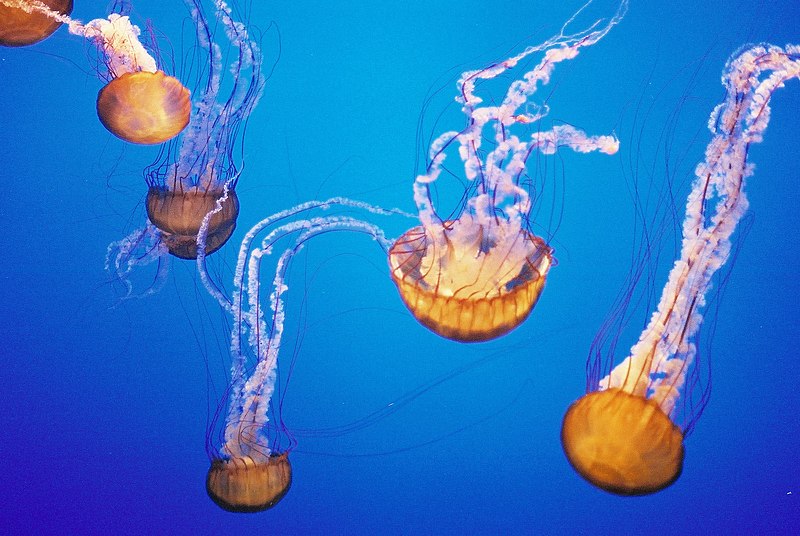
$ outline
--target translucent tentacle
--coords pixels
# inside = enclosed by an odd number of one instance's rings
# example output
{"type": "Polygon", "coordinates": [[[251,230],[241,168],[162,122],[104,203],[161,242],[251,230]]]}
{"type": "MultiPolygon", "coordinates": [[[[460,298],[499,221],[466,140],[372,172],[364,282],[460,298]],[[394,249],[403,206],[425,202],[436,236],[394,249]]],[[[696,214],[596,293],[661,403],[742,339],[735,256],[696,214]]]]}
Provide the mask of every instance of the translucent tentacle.
{"type": "Polygon", "coordinates": [[[784,49],[771,45],[759,45],[746,50],[731,58],[723,73],[722,81],[727,91],[725,101],[715,108],[708,123],[713,136],[705,152],[705,161],[697,166],[693,186],[687,200],[681,255],[672,268],[657,308],[630,355],[600,381],[600,389],[621,388],[627,392],[653,398],[668,415],[672,412],[696,352],[692,339],[702,323],[701,311],[714,274],[728,259],[731,249],[730,237],[749,205],[744,191],[745,179],[753,174],[754,166],[747,161],[749,145],[761,141],[770,117],[769,101],[775,91],[789,79],[800,78],[800,47],[789,45],[784,49]]]}

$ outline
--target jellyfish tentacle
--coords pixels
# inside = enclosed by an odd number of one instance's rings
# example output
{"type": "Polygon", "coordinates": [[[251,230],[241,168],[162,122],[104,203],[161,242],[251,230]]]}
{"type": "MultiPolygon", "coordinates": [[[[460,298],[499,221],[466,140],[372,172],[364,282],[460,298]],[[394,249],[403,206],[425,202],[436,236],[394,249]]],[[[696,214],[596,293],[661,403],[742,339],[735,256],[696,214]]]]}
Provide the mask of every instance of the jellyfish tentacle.
{"type": "Polygon", "coordinates": [[[107,19],[94,19],[84,24],[80,21],[51,8],[46,4],[38,0],[0,0],[3,5],[23,10],[28,13],[38,13],[60,23],[66,24],[71,34],[81,36],[90,40],[97,46],[106,57],[106,63],[113,77],[118,77],[125,73],[141,71],[153,72],[157,71],[156,61],[144,47],[139,40],[141,32],[138,26],[132,24],[128,16],[115,13],[110,14],[107,19]]]}
{"type": "Polygon", "coordinates": [[[121,299],[142,298],[156,293],[162,288],[166,281],[169,265],[162,260],[167,251],[160,238],[160,231],[154,226],[149,224],[144,227],[136,230],[120,240],[110,243],[107,249],[105,261],[105,270],[114,275],[116,280],[122,282],[125,287],[125,293],[121,299]],[[156,272],[145,291],[141,293],[136,292],[131,278],[135,270],[157,262],[156,272]]]}
{"type": "Polygon", "coordinates": [[[761,142],[770,117],[770,98],[787,80],[800,77],[800,52],[796,46],[789,45],[784,49],[771,45],[761,45],[746,50],[731,58],[721,78],[726,89],[726,100],[714,109],[708,122],[713,137],[707,148],[705,161],[697,166],[691,192],[687,199],[681,255],[672,268],[657,308],[630,355],[599,383],[601,389],[617,387],[631,393],[644,394],[656,400],[666,414],[671,415],[696,352],[696,346],[691,340],[702,323],[702,309],[715,272],[727,261],[731,250],[731,236],[749,204],[743,188],[747,178],[753,174],[754,167],[747,159],[750,144],[761,142]]]}
{"type": "Polygon", "coordinates": [[[255,436],[254,442],[266,457],[270,454],[266,439],[260,436],[268,420],[267,410],[275,387],[277,360],[281,345],[285,317],[283,295],[288,289],[286,274],[292,259],[302,248],[307,241],[316,236],[335,231],[357,232],[373,237],[385,251],[391,244],[381,229],[373,224],[347,216],[327,216],[294,221],[280,225],[265,235],[258,246],[252,246],[252,239],[266,226],[258,225],[252,229],[240,252],[240,259],[246,257],[247,274],[237,272],[237,280],[243,283],[234,294],[234,303],[241,304],[234,316],[234,325],[231,333],[232,375],[231,391],[223,451],[230,457],[257,456],[248,445],[240,440],[242,426],[248,427],[255,436]],[[274,245],[278,240],[293,234],[297,235],[293,246],[285,250],[277,260],[271,293],[268,300],[270,316],[268,321],[261,303],[261,262],[264,256],[271,254],[274,245]],[[249,378],[244,374],[247,348],[255,354],[257,363],[249,378]],[[245,346],[242,339],[247,332],[245,346]]]}
{"type": "Polygon", "coordinates": [[[263,57],[259,46],[249,35],[245,26],[232,18],[231,8],[223,1],[215,1],[216,16],[222,23],[228,40],[238,53],[229,70],[232,76],[232,90],[223,102],[218,100],[222,79],[222,53],[220,45],[211,40],[211,31],[203,14],[201,5],[195,0],[186,0],[195,23],[198,41],[209,53],[209,75],[202,95],[195,105],[195,110],[182,142],[174,167],[168,174],[180,182],[172,187],[187,190],[195,188],[208,192],[221,190],[221,185],[239,175],[241,171],[233,156],[241,122],[246,121],[260,100],[266,86],[266,81],[262,69],[263,57]]]}
{"type": "MultiPolygon", "coordinates": [[[[534,94],[539,84],[546,85],[556,65],[561,62],[575,58],[582,47],[591,46],[600,40],[624,17],[628,5],[627,0],[622,0],[614,16],[610,18],[604,26],[599,27],[601,21],[597,21],[587,29],[573,34],[567,34],[566,29],[577,13],[563,27],[559,34],[538,45],[530,46],[515,56],[482,69],[464,72],[458,80],[459,93],[456,100],[462,104],[462,110],[468,119],[468,125],[464,130],[445,132],[434,140],[429,151],[429,162],[424,173],[416,177],[414,187],[414,197],[423,224],[441,223],[441,219],[437,214],[430,196],[429,184],[439,178],[446,155],[444,150],[454,142],[458,142],[466,178],[471,181],[480,176],[488,180],[490,186],[484,187],[487,194],[491,194],[490,190],[507,185],[502,174],[496,173],[503,167],[493,166],[494,173],[485,176],[486,167],[479,154],[482,131],[490,122],[494,122],[495,140],[499,145],[506,140],[506,127],[516,122],[533,123],[542,119],[547,113],[547,105],[539,107],[537,113],[518,113],[519,109],[528,103],[528,98],[534,94]],[[545,52],[544,57],[533,69],[511,84],[502,103],[497,106],[478,106],[484,101],[475,94],[476,81],[494,79],[527,57],[537,52],[545,52]]],[[[608,154],[614,154],[618,148],[618,142],[614,136],[599,137],[603,144],[596,148],[591,144],[580,143],[582,132],[570,126],[575,143],[568,144],[572,149],[581,152],[600,150],[608,154]]],[[[494,151],[505,150],[498,147],[485,159],[501,162],[494,151]]],[[[513,154],[525,155],[524,146],[513,154]]]]}

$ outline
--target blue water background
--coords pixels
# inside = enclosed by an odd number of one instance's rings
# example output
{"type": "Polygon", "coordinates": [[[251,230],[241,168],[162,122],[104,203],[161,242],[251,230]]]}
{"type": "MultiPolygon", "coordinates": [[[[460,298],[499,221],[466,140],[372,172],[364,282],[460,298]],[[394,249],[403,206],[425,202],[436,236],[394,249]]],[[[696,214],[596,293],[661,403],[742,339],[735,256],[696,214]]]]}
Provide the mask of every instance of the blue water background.
{"type": "MultiPolygon", "coordinates": [[[[559,186],[542,198],[538,230],[553,232],[557,260],[539,305],[521,328],[496,341],[468,346],[445,340],[420,327],[403,307],[377,245],[362,237],[327,236],[312,244],[290,277],[284,363],[297,359],[283,408],[288,427],[320,429],[349,422],[467,364],[474,364],[366,429],[334,437],[299,437],[291,491],[272,511],[250,515],[225,513],[204,493],[206,420],[216,404],[227,367],[227,320],[199,285],[193,263],[175,261],[165,289],[144,299],[119,302],[121,287],[103,269],[106,246],[144,223],[142,169],[155,158],[156,148],[126,145],[108,133],[96,119],[94,101],[101,84],[90,64],[88,44],[62,29],[42,44],[23,49],[0,49],[0,181],[0,356],[0,534],[800,534],[799,391],[798,177],[800,82],[792,81],[776,95],[766,141],[749,152],[757,171],[747,185],[752,218],[721,300],[713,304],[717,323],[710,345],[712,398],[686,445],[684,474],[672,487],[650,497],[622,498],[594,489],[575,474],[562,454],[558,435],[563,412],[584,391],[587,350],[630,269],[635,207],[650,211],[654,205],[631,198],[632,179],[662,181],[668,164],[676,180],[676,210],[682,214],[687,181],[709,138],[705,125],[710,111],[724,97],[719,74],[729,54],[747,42],[800,43],[800,6],[796,1],[678,0],[669,3],[632,1],[628,16],[606,38],[563,66],[536,97],[549,96],[549,124],[567,122],[594,134],[617,133],[623,143],[619,156],[558,154],[547,173],[559,186]],[[662,131],[677,112],[676,127],[662,131]]],[[[266,30],[272,21],[280,28],[280,59],[246,131],[245,170],[238,187],[242,210],[232,243],[214,256],[213,269],[227,275],[243,233],[262,217],[305,200],[341,195],[411,211],[415,159],[422,149],[415,134],[426,97],[435,94],[425,114],[424,138],[463,125],[453,101],[456,75],[554,35],[581,2],[498,2],[433,0],[426,2],[256,2],[249,11],[250,26],[266,30]]],[[[134,4],[134,22],[150,21],[172,46],[165,56],[178,76],[192,43],[180,37],[189,20],[180,0],[143,0],[134,4]]],[[[84,21],[106,14],[99,3],[77,1],[73,16],[84,21]]],[[[632,344],[650,311],[641,310],[620,344],[623,352],[632,344]]],[[[663,285],[675,248],[668,241],[653,283],[663,285]]],[[[272,29],[263,40],[265,56],[275,60],[278,42],[272,29]]],[[[614,12],[613,2],[599,2],[581,21],[614,12]]],[[[412,222],[390,220],[386,232],[395,237],[412,222]]]]}

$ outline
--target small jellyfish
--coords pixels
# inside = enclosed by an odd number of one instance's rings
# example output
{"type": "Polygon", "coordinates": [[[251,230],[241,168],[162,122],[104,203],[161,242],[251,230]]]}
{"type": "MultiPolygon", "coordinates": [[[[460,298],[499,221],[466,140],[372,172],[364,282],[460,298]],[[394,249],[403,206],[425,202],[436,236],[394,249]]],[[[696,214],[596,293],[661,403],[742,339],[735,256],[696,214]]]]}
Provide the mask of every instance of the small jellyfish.
{"type": "Polygon", "coordinates": [[[159,144],[174,138],[187,126],[190,117],[191,103],[189,91],[175,78],[158,69],[156,61],[139,41],[140,29],[129,21],[129,17],[116,13],[110,14],[107,19],[95,19],[85,24],[70,18],[61,6],[54,6],[36,1],[10,0],[0,0],[0,9],[12,9],[38,20],[50,21],[56,27],[62,23],[67,23],[70,33],[89,39],[102,55],[110,79],[105,87],[100,90],[97,99],[97,111],[100,121],[111,133],[128,142],[142,144],[159,144]]]}
{"type": "Polygon", "coordinates": [[[146,200],[148,219],[159,231],[161,241],[171,255],[184,259],[195,259],[197,255],[197,236],[205,216],[214,211],[206,227],[205,254],[210,254],[222,247],[234,231],[239,211],[239,202],[235,192],[240,172],[233,155],[241,150],[241,128],[259,101],[266,83],[262,70],[262,55],[258,44],[250,38],[245,25],[233,19],[231,9],[223,2],[215,2],[216,18],[222,22],[236,58],[230,68],[230,95],[220,95],[223,78],[221,46],[211,40],[212,32],[199,1],[189,1],[198,41],[206,51],[206,64],[201,71],[208,73],[205,86],[195,105],[195,111],[190,124],[178,143],[169,145],[168,150],[145,172],[149,189],[146,200]]]}
{"type": "Polygon", "coordinates": [[[295,254],[313,237],[337,231],[364,234],[375,240],[386,252],[391,244],[377,226],[351,217],[338,215],[314,216],[314,212],[339,207],[361,209],[376,214],[388,215],[398,213],[341,198],[325,201],[312,201],[266,218],[254,226],[245,236],[240,247],[230,297],[223,292],[224,285],[214,282],[205,265],[205,229],[211,218],[211,213],[204,219],[198,242],[197,266],[203,284],[220,305],[232,318],[230,351],[231,369],[227,398],[215,414],[208,437],[210,464],[206,479],[208,496],[223,509],[235,512],[258,512],[273,507],[286,495],[293,478],[288,456],[296,442],[282,421],[280,406],[273,401],[278,375],[278,357],[281,350],[285,316],[283,295],[288,290],[286,275],[295,254]],[[261,288],[267,257],[284,243],[288,244],[276,261],[271,293],[261,288]],[[227,404],[224,423],[217,423],[227,404]],[[264,296],[269,296],[267,305],[260,303],[264,296]],[[221,447],[214,444],[217,437],[221,438],[221,447]]]}
{"type": "Polygon", "coordinates": [[[512,57],[476,71],[466,71],[459,79],[457,101],[467,119],[462,130],[443,133],[431,143],[426,171],[417,177],[414,184],[414,197],[421,225],[410,229],[395,242],[389,253],[390,272],[404,303],[419,322],[441,336],[463,342],[486,341],[506,334],[525,320],[538,300],[553,262],[552,249],[545,240],[531,232],[530,213],[533,203],[525,184],[529,181],[525,164],[533,153],[552,154],[563,145],[581,153],[597,151],[612,155],[618,148],[618,140],[612,136],[587,136],[583,131],[568,125],[557,125],[548,130],[541,124],[548,111],[547,105],[536,106],[528,101],[539,85],[547,84],[556,65],[577,56],[581,48],[595,44],[622,19],[628,3],[623,0],[614,16],[606,21],[598,21],[588,29],[569,35],[567,28],[575,16],[566,23],[559,34],[512,57]],[[465,177],[469,185],[459,212],[443,219],[435,209],[430,189],[443,170],[447,151],[456,149],[463,164],[465,177]],[[519,80],[513,81],[500,105],[480,105],[484,101],[474,93],[479,82],[497,78],[534,53],[543,53],[542,60],[519,80]],[[533,132],[527,140],[513,132],[532,124],[533,132]],[[489,148],[483,148],[484,130],[488,131],[489,148]]]}
{"type": "Polygon", "coordinates": [[[747,161],[750,146],[761,141],[770,117],[770,100],[774,92],[792,78],[800,78],[800,46],[787,45],[784,49],[770,45],[760,45],[743,51],[730,59],[721,79],[726,89],[726,99],[712,111],[708,126],[714,136],[705,151],[706,159],[697,166],[684,220],[681,256],[674,264],[657,308],[628,357],[610,370],[595,362],[601,356],[591,356],[587,364],[589,393],[571,405],[564,417],[561,436],[564,452],[577,473],[601,489],[621,495],[641,495],[659,491],[677,480],[682,471],[684,454],[683,442],[708,398],[705,391],[683,430],[674,421],[681,396],[691,407],[694,365],[697,350],[694,338],[702,323],[702,309],[715,272],[725,264],[731,253],[731,236],[749,204],[743,189],[745,180],[753,174],[754,166],[747,161]]]}
{"type": "MultiPolygon", "coordinates": [[[[32,9],[28,3],[21,0],[0,0],[0,46],[13,47],[25,46],[37,43],[48,37],[57,30],[62,23],[46,15],[32,9]]],[[[73,10],[73,0],[41,0],[43,4],[52,10],[67,17],[73,10]]]]}

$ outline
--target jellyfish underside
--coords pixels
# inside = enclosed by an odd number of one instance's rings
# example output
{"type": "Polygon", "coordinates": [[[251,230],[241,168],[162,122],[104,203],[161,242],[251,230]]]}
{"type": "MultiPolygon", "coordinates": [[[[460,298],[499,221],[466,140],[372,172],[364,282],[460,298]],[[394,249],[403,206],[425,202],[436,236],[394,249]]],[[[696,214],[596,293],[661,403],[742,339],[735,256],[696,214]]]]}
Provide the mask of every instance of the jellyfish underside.
{"type": "MultiPolygon", "coordinates": [[[[36,12],[29,13],[21,9],[0,4],[0,45],[10,47],[26,46],[37,43],[48,37],[57,30],[61,23],[44,14],[36,12]]],[[[64,15],[69,15],[73,8],[73,0],[40,0],[49,8],[64,15]]]]}
{"type": "Polygon", "coordinates": [[[206,487],[209,497],[218,505],[225,510],[233,512],[250,513],[266,510],[274,506],[286,495],[291,485],[292,473],[287,452],[279,455],[273,455],[262,461],[257,461],[250,457],[219,459],[213,461],[207,475],[206,487]]]}
{"type": "Polygon", "coordinates": [[[642,495],[656,492],[671,485],[681,474],[684,456],[683,433],[660,408],[654,401],[616,389],[588,393],[570,406],[564,418],[561,434],[562,445],[569,462],[582,477],[603,490],[620,495],[642,495]]]}
{"type": "MultiPolygon", "coordinates": [[[[197,235],[204,218],[208,213],[215,209],[217,200],[222,196],[222,192],[207,192],[192,190],[180,192],[153,187],[148,190],[146,201],[146,208],[149,220],[161,231],[162,240],[172,255],[189,260],[197,258],[197,235]]],[[[227,199],[222,203],[222,210],[212,215],[209,221],[205,254],[210,254],[221,248],[231,236],[235,228],[239,210],[239,201],[234,191],[229,191],[227,199]]]]}
{"type": "Polygon", "coordinates": [[[190,119],[191,105],[190,92],[175,78],[161,72],[138,71],[123,74],[112,80],[99,91],[97,99],[97,113],[102,124],[113,134],[126,141],[139,144],[155,144],[162,143],[178,135],[187,125],[190,119]]]}
{"type": "MultiPolygon", "coordinates": [[[[552,261],[551,250],[542,239],[525,231],[521,232],[520,239],[506,247],[486,247],[478,236],[477,242],[465,246],[448,241],[444,251],[436,251],[423,227],[419,226],[408,231],[395,242],[389,253],[390,272],[404,303],[418,321],[434,332],[446,338],[463,342],[477,342],[489,340],[503,335],[514,329],[526,319],[538,300],[544,287],[546,273],[552,261]],[[512,250],[525,241],[533,243],[532,253],[516,263],[512,250]]],[[[454,222],[445,222],[445,228],[454,222]]]]}

